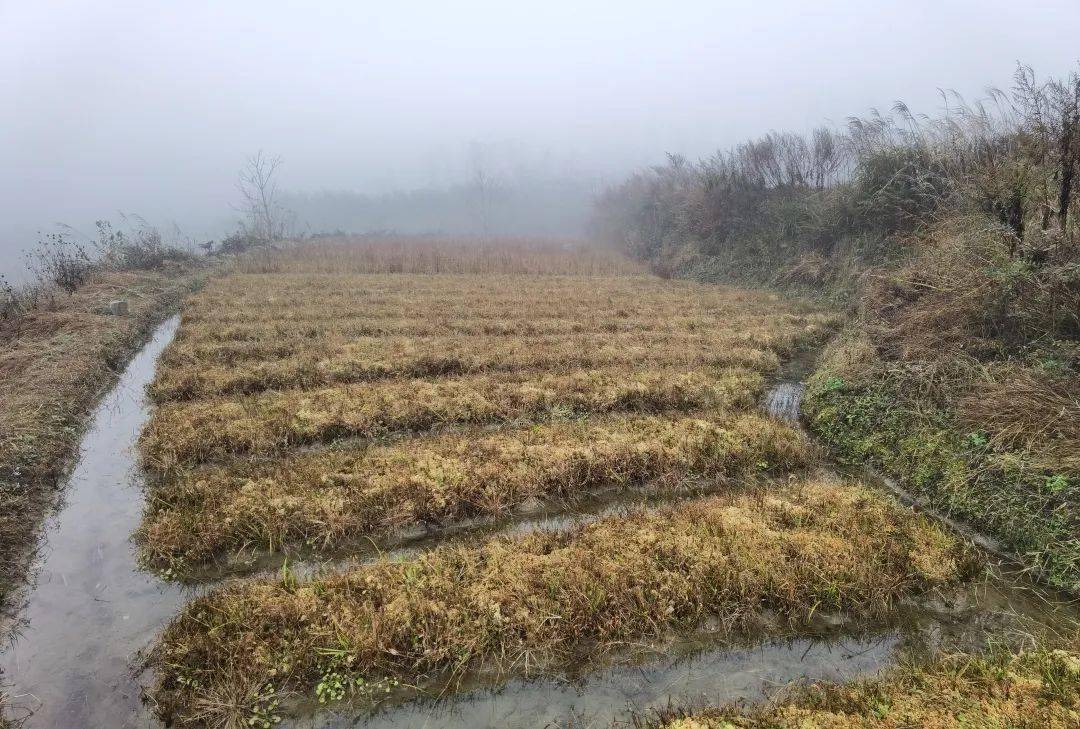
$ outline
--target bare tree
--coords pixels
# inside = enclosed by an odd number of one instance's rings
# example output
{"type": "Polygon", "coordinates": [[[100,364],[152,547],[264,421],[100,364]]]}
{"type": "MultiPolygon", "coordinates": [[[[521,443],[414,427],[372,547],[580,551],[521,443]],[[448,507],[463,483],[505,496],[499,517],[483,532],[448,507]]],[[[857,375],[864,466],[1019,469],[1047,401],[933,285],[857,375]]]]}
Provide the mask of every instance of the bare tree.
{"type": "Polygon", "coordinates": [[[265,240],[276,240],[286,237],[291,225],[291,213],[283,207],[278,198],[277,181],[275,175],[282,162],[281,156],[268,157],[261,150],[248,159],[238,175],[238,188],[242,196],[242,202],[238,209],[246,218],[245,225],[249,234],[265,240]]]}
{"type": "Polygon", "coordinates": [[[470,152],[472,171],[471,186],[476,197],[476,208],[479,225],[483,237],[488,237],[490,233],[490,217],[492,198],[496,183],[486,163],[485,151],[479,143],[473,142],[470,146],[470,152]]]}

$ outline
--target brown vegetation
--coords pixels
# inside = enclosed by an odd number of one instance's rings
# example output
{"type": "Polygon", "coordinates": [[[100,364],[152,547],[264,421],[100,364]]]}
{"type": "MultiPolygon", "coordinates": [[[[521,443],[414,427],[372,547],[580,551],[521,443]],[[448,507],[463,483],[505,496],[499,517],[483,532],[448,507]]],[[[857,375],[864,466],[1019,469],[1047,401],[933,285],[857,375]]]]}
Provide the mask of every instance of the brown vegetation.
{"type": "Polygon", "coordinates": [[[672,490],[691,481],[707,483],[710,489],[731,484],[751,472],[783,472],[809,463],[807,444],[795,430],[759,415],[743,415],[727,418],[611,417],[397,441],[386,445],[298,454],[265,464],[238,463],[198,469],[151,489],[150,507],[138,540],[149,564],[178,574],[229,549],[258,548],[271,552],[305,544],[332,548],[416,524],[443,525],[469,518],[500,516],[534,500],[572,502],[601,487],[643,485],[672,490]]]}
{"type": "Polygon", "coordinates": [[[731,345],[732,336],[702,334],[645,332],[638,334],[597,334],[528,338],[497,337],[493,338],[433,337],[425,340],[404,337],[364,338],[325,347],[298,348],[298,353],[276,359],[266,355],[255,361],[237,359],[233,351],[203,351],[204,357],[190,357],[190,365],[180,366],[177,361],[186,354],[177,349],[171,351],[163,374],[156,380],[150,393],[158,401],[200,399],[228,393],[253,393],[269,389],[308,388],[395,378],[441,377],[494,372],[540,371],[567,372],[584,368],[606,368],[636,364],[662,367],[737,366],[764,372],[774,370],[780,363],[775,353],[768,349],[731,345]],[[207,363],[208,356],[222,355],[233,360],[216,366],[207,363]]]}
{"type": "MultiPolygon", "coordinates": [[[[396,532],[510,515],[541,505],[567,505],[602,490],[711,496],[658,508],[636,506],[558,531],[458,541],[400,561],[347,562],[332,574],[232,582],[195,601],[167,628],[152,659],[161,681],[152,696],[168,721],[217,725],[271,721],[282,701],[297,695],[326,701],[406,684],[444,684],[473,669],[494,668],[502,675],[556,670],[606,654],[622,641],[648,641],[716,618],[724,634],[744,632],[776,616],[784,630],[798,631],[819,611],[872,618],[889,617],[899,601],[967,576],[971,557],[959,542],[925,520],[858,485],[794,476],[813,459],[802,437],[789,426],[752,413],[781,361],[832,332],[838,318],[773,294],[627,275],[298,274],[287,255],[286,273],[234,274],[217,281],[186,307],[178,337],[165,353],[152,390],[159,402],[140,442],[150,471],[149,504],[138,539],[145,562],[179,577],[232,553],[300,552],[309,546],[347,552],[365,539],[383,545],[396,532]]],[[[361,256],[359,267],[385,270],[361,256]]]]}
{"type": "Polygon", "coordinates": [[[161,405],[140,439],[147,465],[162,473],[233,455],[269,455],[299,446],[331,442],[344,438],[371,438],[400,432],[429,430],[438,426],[547,420],[621,411],[656,412],[747,407],[763,394],[762,375],[740,369],[677,369],[636,371],[626,368],[610,368],[566,374],[506,374],[473,376],[434,381],[419,379],[381,381],[361,386],[344,386],[311,390],[274,391],[235,399],[161,405]]]}
{"type": "Polygon", "coordinates": [[[441,547],[403,561],[382,560],[343,572],[301,581],[286,573],[282,580],[257,580],[231,585],[192,602],[167,629],[152,659],[161,679],[154,696],[164,717],[180,723],[237,723],[277,698],[294,693],[324,696],[329,683],[331,700],[379,686],[451,680],[467,669],[495,663],[502,675],[565,669],[572,656],[599,656],[623,641],[645,641],[715,616],[725,632],[745,630],[760,623],[766,609],[796,628],[816,612],[836,610],[879,617],[889,614],[901,598],[957,580],[967,570],[968,558],[960,543],[931,523],[858,486],[832,482],[789,483],[784,489],[712,497],[658,510],[634,510],[560,532],[539,532],[517,537],[498,537],[473,546],[441,547]]]}
{"type": "Polygon", "coordinates": [[[988,444],[997,449],[1027,452],[1042,469],[1065,473],[1080,478],[1080,378],[1047,371],[1041,368],[1004,367],[991,369],[977,385],[959,399],[957,406],[960,416],[972,431],[985,431],[989,437],[988,444]]]}
{"type": "Polygon", "coordinates": [[[939,117],[920,117],[898,102],[891,113],[851,119],[845,130],[820,130],[809,137],[772,133],[693,164],[679,157],[637,174],[600,197],[594,225],[608,240],[663,271],[706,280],[765,281],[848,299],[860,313],[841,345],[816,378],[808,399],[814,426],[844,458],[881,468],[939,510],[966,521],[1020,557],[1053,584],[1080,591],[1080,476],[1077,459],[1080,413],[1080,220],[1076,213],[1080,189],[1080,73],[1039,82],[1030,68],[1018,67],[1012,88],[971,104],[953,95],[939,117]]]}
{"type": "Polygon", "coordinates": [[[641,265],[613,250],[602,249],[581,240],[554,241],[546,239],[514,238],[493,238],[479,245],[474,237],[458,239],[445,237],[354,235],[323,238],[250,254],[241,261],[239,270],[248,273],[397,273],[420,274],[456,273],[475,274],[554,274],[599,275],[640,274],[644,270],[641,265]]]}

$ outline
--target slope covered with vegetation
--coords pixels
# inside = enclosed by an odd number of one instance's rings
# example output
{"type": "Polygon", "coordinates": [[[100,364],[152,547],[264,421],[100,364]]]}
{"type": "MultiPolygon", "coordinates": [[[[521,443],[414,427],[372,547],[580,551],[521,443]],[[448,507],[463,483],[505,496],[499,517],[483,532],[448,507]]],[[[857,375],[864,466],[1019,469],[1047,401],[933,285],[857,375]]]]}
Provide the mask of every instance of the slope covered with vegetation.
{"type": "Polygon", "coordinates": [[[818,291],[848,305],[852,317],[846,331],[830,348],[810,387],[805,409],[811,425],[844,458],[878,467],[939,509],[967,521],[1036,568],[1052,585],[1080,589],[1080,230],[1077,207],[1080,161],[1080,76],[1043,83],[1021,67],[1013,88],[974,105],[952,97],[938,118],[916,117],[899,103],[891,114],[851,120],[844,131],[821,129],[808,136],[774,133],[695,164],[676,157],[609,190],[596,204],[595,231],[666,274],[715,280],[741,280],[818,291]]]}

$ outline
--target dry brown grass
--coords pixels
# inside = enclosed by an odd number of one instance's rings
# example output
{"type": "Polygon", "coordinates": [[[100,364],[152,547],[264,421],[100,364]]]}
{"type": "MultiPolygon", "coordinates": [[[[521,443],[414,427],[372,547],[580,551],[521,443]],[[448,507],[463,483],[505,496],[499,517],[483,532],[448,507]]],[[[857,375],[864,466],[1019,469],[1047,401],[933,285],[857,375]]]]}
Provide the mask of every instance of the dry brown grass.
{"type": "MultiPolygon", "coordinates": [[[[292,354],[363,337],[386,337],[483,336],[528,337],[579,334],[624,333],[691,333],[708,330],[703,317],[675,317],[671,319],[637,318],[630,319],[605,315],[581,315],[573,318],[511,319],[503,317],[486,319],[464,317],[456,318],[439,318],[434,311],[428,318],[371,320],[355,317],[331,318],[307,321],[238,322],[232,323],[186,321],[176,342],[201,347],[213,357],[214,347],[238,348],[242,351],[253,350],[253,357],[262,357],[259,347],[283,348],[290,346],[292,354]]],[[[267,349],[271,353],[279,349],[267,349]]]]}
{"type": "Polygon", "coordinates": [[[310,544],[335,548],[416,524],[445,525],[468,518],[505,515],[529,501],[573,501],[601,487],[647,485],[672,489],[691,479],[707,480],[711,488],[726,485],[750,472],[784,472],[810,462],[807,444],[797,430],[755,414],[720,419],[637,416],[554,423],[492,432],[452,434],[432,438],[410,439],[368,448],[300,454],[267,464],[236,463],[197,470],[150,490],[150,508],[138,539],[148,564],[179,574],[228,550],[260,548],[271,553],[310,544]]]}
{"type": "Polygon", "coordinates": [[[746,337],[735,336],[669,333],[619,333],[526,338],[500,337],[364,338],[332,346],[299,348],[298,353],[276,359],[267,356],[255,361],[236,361],[234,352],[222,353],[235,361],[214,366],[177,348],[173,350],[161,375],[155,381],[150,392],[157,401],[200,399],[231,393],[253,393],[269,389],[310,388],[394,378],[429,378],[495,372],[543,371],[569,373],[573,371],[635,365],[639,367],[740,367],[766,373],[779,367],[779,358],[771,348],[739,345],[746,337]],[[179,364],[186,355],[188,364],[179,364]]]}
{"type": "Polygon", "coordinates": [[[474,546],[442,547],[403,561],[382,560],[341,573],[299,582],[292,576],[233,584],[192,602],[166,630],[152,660],[160,678],[154,696],[165,719],[176,722],[239,723],[279,692],[314,695],[318,683],[337,682],[344,693],[390,680],[411,684],[453,676],[482,665],[498,665],[502,675],[564,669],[569,661],[604,653],[624,641],[646,641],[715,616],[726,633],[757,626],[765,609],[797,626],[816,612],[834,610],[879,617],[889,614],[900,598],[955,581],[965,572],[968,556],[960,543],[934,524],[859,486],[830,482],[791,483],[781,490],[712,497],[658,510],[633,510],[559,533],[539,532],[517,537],[498,537],[474,546]]]}
{"type": "Polygon", "coordinates": [[[804,729],[809,727],[899,729],[910,727],[960,728],[971,727],[1026,729],[1070,729],[1080,722],[1080,654],[1075,650],[1038,651],[1017,656],[948,654],[924,664],[905,664],[882,677],[840,685],[823,683],[797,691],[763,708],[742,709],[733,707],[700,710],[677,718],[668,717],[645,722],[642,728],[685,729],[804,729]]]}
{"type": "Polygon", "coordinates": [[[212,284],[186,308],[178,337],[165,353],[152,390],[160,402],[141,439],[142,454],[154,477],[139,543],[147,563],[180,575],[233,552],[300,551],[307,546],[347,551],[360,542],[419,525],[436,527],[512,514],[540,502],[556,506],[602,490],[726,491],[724,499],[601,519],[600,526],[436,550],[405,563],[384,562],[298,587],[294,581],[234,583],[191,607],[171,625],[156,653],[163,681],[155,696],[165,717],[212,724],[245,721],[270,707],[278,690],[310,690],[327,671],[375,681],[463,669],[491,660],[510,668],[519,655],[556,667],[574,645],[584,654],[601,653],[619,636],[649,638],[716,612],[732,631],[750,624],[764,605],[797,620],[825,605],[880,615],[900,596],[955,578],[959,552],[952,541],[901,511],[846,486],[813,484],[776,496],[753,485],[808,463],[807,446],[794,429],[750,413],[782,359],[827,335],[838,318],[772,294],[658,279],[599,268],[589,260],[564,269],[563,257],[479,263],[468,257],[449,269],[471,273],[404,275],[368,271],[447,270],[440,252],[422,260],[330,249],[307,263],[291,253],[254,269],[281,273],[232,274],[212,284]],[[470,272],[524,270],[528,276],[470,272]],[[331,268],[365,274],[313,273],[331,268]]]}
{"type": "Polygon", "coordinates": [[[490,274],[496,273],[613,275],[644,272],[642,265],[613,250],[598,247],[582,240],[499,237],[483,241],[470,238],[381,235],[351,235],[300,241],[273,251],[256,252],[243,256],[237,263],[238,270],[251,273],[342,273],[399,273],[416,274],[449,273],[490,274]]]}
{"type": "Polygon", "coordinates": [[[1014,236],[978,218],[960,216],[945,221],[912,244],[916,253],[903,267],[873,275],[861,303],[879,347],[893,360],[936,361],[968,356],[983,360],[1013,356],[1026,348],[1036,347],[1054,339],[1075,339],[1080,329],[1080,286],[1076,285],[1076,247],[1060,245],[1055,260],[1042,260],[1031,251],[1030,258],[1017,250],[1014,236]]]}
{"type": "Polygon", "coordinates": [[[237,399],[173,403],[160,406],[140,438],[141,448],[147,464],[160,473],[234,455],[267,455],[303,445],[330,442],[344,438],[370,438],[402,431],[421,431],[444,425],[493,423],[578,417],[586,414],[627,411],[650,412],[740,408],[752,405],[763,393],[762,375],[744,369],[651,369],[608,368],[565,374],[528,373],[488,374],[441,380],[386,380],[368,384],[308,390],[273,391],[237,399]]]}
{"type": "Polygon", "coordinates": [[[773,293],[759,292],[680,281],[664,281],[651,277],[464,275],[403,276],[399,275],[316,275],[276,274],[272,275],[232,275],[207,288],[185,311],[185,324],[206,321],[222,324],[249,322],[322,322],[328,319],[361,319],[375,321],[421,318],[439,321],[456,318],[529,320],[603,315],[615,319],[629,319],[706,316],[716,323],[729,317],[762,321],[771,316],[794,316],[814,311],[773,293]]]}
{"type": "Polygon", "coordinates": [[[1080,477],[1080,380],[1070,375],[1061,376],[1027,367],[1004,366],[991,368],[985,373],[985,377],[956,402],[958,413],[972,430],[984,430],[990,435],[990,444],[996,448],[1028,451],[1043,468],[1080,477]]]}
{"type": "Polygon", "coordinates": [[[772,294],[641,277],[501,276],[335,276],[302,276],[283,274],[259,276],[234,275],[213,283],[185,309],[183,328],[173,349],[190,357],[191,347],[209,347],[223,343],[253,346],[287,343],[295,354],[305,347],[329,347],[358,337],[483,335],[513,337],[642,332],[744,335],[743,345],[773,346],[767,337],[794,329],[810,335],[835,326],[839,317],[810,309],[772,294]]]}

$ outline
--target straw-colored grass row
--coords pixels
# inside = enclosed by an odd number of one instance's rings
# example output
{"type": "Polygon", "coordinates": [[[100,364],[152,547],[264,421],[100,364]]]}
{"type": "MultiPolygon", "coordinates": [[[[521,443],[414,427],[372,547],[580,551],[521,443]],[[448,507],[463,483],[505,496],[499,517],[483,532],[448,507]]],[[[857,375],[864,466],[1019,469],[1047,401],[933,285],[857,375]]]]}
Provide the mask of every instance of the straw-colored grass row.
{"type": "MultiPolygon", "coordinates": [[[[747,347],[743,334],[709,335],[683,333],[622,333],[533,338],[506,337],[366,338],[323,348],[317,346],[283,358],[212,365],[189,355],[187,363],[180,361],[190,349],[179,346],[150,388],[151,395],[158,401],[199,399],[232,393],[250,393],[270,389],[310,388],[399,377],[435,377],[528,370],[568,373],[575,370],[619,366],[656,367],[745,367],[765,374],[779,367],[779,356],[763,343],[747,347]]],[[[782,351],[790,350],[802,330],[789,329],[787,338],[763,333],[762,339],[775,342],[782,351]]]]}
{"type": "Polygon", "coordinates": [[[160,680],[153,696],[166,721],[239,722],[280,695],[292,692],[334,699],[388,681],[419,685],[484,666],[501,668],[500,676],[556,670],[605,653],[626,642],[643,642],[715,618],[721,632],[737,633],[759,624],[765,612],[796,627],[817,613],[837,610],[872,617],[887,616],[903,598],[959,580],[970,564],[962,543],[928,520],[859,486],[832,482],[789,484],[781,490],[715,496],[657,510],[634,510],[560,532],[539,532],[517,537],[498,537],[473,546],[444,546],[403,561],[382,560],[341,573],[300,581],[286,573],[283,579],[236,582],[190,603],[165,631],[152,659],[160,680]]]}
{"type": "Polygon", "coordinates": [[[446,336],[518,336],[527,337],[594,333],[675,332],[706,332],[718,329],[715,320],[704,317],[676,317],[668,319],[644,318],[629,319],[600,314],[583,313],[578,316],[564,318],[514,319],[503,317],[492,319],[478,319],[467,317],[443,318],[433,311],[430,316],[417,319],[397,319],[376,321],[360,318],[328,318],[307,322],[284,321],[225,323],[184,321],[176,342],[211,347],[218,344],[238,345],[266,344],[271,340],[303,347],[315,343],[344,341],[357,338],[391,336],[423,337],[446,336]]]}
{"type": "Polygon", "coordinates": [[[434,305],[460,304],[474,310],[512,306],[520,307],[530,303],[569,308],[635,309],[640,311],[665,310],[678,306],[699,311],[715,311],[766,310],[771,305],[782,305],[786,309],[798,308],[797,304],[774,293],[701,284],[683,280],[663,280],[652,277],[621,278],[577,276],[476,276],[280,275],[231,275],[210,285],[189,307],[194,319],[220,312],[242,313],[254,307],[260,312],[287,312],[295,308],[309,308],[323,301],[332,307],[352,306],[366,311],[395,310],[424,303],[434,305]]]}
{"type": "Polygon", "coordinates": [[[193,308],[185,312],[185,322],[224,325],[249,323],[314,324],[330,319],[343,321],[362,320],[373,326],[388,326],[399,320],[446,320],[471,319],[486,323],[508,319],[521,322],[554,319],[571,319],[585,317],[594,321],[599,318],[630,321],[681,318],[705,319],[732,325],[732,321],[746,320],[750,326],[768,321],[798,320],[811,315],[782,310],[768,313],[769,304],[759,304],[755,310],[721,306],[708,308],[697,306],[692,302],[668,301],[662,306],[625,305],[620,306],[607,302],[590,303],[558,298],[541,298],[513,302],[423,301],[407,305],[390,305],[383,307],[368,307],[361,302],[316,300],[302,306],[278,308],[256,302],[249,304],[250,309],[219,307],[202,314],[193,308]]]}
{"type": "Polygon", "coordinates": [[[358,339],[377,337],[440,337],[457,336],[542,337],[580,335],[633,334],[720,334],[743,346],[775,347],[776,339],[792,339],[793,334],[809,340],[817,339],[834,329],[837,319],[830,315],[805,315],[786,320],[781,316],[748,318],[693,316],[677,316],[662,318],[620,318],[601,313],[582,312],[566,318],[510,319],[441,318],[435,314],[419,319],[390,319],[378,322],[361,318],[328,318],[309,322],[249,322],[229,324],[185,321],[176,340],[167,351],[164,363],[205,358],[208,362],[231,361],[235,350],[240,358],[256,358],[289,348],[287,354],[310,353],[358,339]],[[265,351],[261,347],[279,347],[265,351]],[[227,354],[217,354],[219,348],[227,354]]]}
{"type": "Polygon", "coordinates": [[[329,237],[286,244],[275,250],[256,250],[240,259],[235,268],[252,273],[289,273],[336,274],[343,271],[366,274],[437,274],[450,273],[492,276],[500,274],[546,275],[563,274],[617,276],[642,274],[644,266],[619,251],[597,246],[592,242],[571,238],[496,237],[483,240],[435,236],[367,234],[329,237]]]}
{"type": "Polygon", "coordinates": [[[441,526],[476,517],[496,517],[510,513],[527,502],[570,502],[604,487],[647,486],[672,489],[691,480],[706,480],[713,490],[753,471],[783,472],[807,464],[810,458],[804,438],[795,429],[763,416],[748,414],[725,418],[626,416],[553,423],[482,433],[470,432],[396,441],[386,445],[304,453],[265,464],[234,463],[196,470],[150,489],[149,510],[138,538],[145,560],[151,566],[181,575],[186,569],[241,549],[282,551],[306,545],[337,548],[419,524],[441,526]]]}
{"type": "Polygon", "coordinates": [[[531,373],[487,374],[441,380],[391,380],[310,390],[271,391],[235,399],[171,403],[160,406],[141,436],[141,448],[147,465],[160,472],[232,455],[269,455],[298,446],[352,437],[374,437],[401,431],[423,431],[440,425],[493,423],[578,417],[592,413],[685,411],[700,409],[727,409],[749,407],[761,397],[764,378],[758,373],[743,369],[704,368],[688,370],[610,368],[563,374],[531,373]]]}

